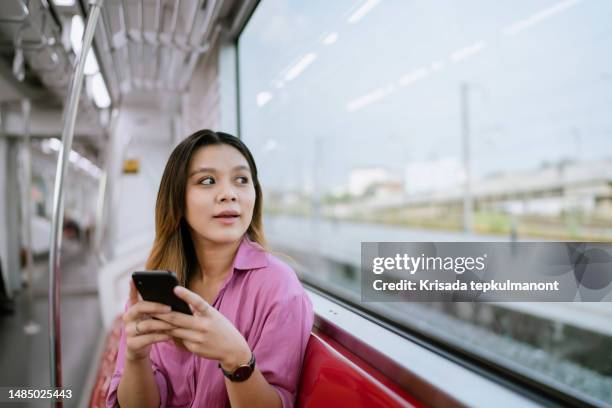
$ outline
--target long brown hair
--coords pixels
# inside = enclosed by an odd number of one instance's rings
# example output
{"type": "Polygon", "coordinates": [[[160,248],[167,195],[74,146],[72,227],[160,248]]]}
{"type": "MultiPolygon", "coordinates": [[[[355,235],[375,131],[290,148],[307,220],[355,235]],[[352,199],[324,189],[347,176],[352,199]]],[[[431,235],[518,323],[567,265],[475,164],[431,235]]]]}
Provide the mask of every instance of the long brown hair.
{"type": "Polygon", "coordinates": [[[249,238],[266,248],[262,222],[263,196],[257,173],[257,168],[252,155],[246,145],[238,138],[229,134],[206,129],[195,132],[180,143],[172,152],[166,165],[161,181],[156,202],[155,215],[155,238],[151,252],[145,267],[150,270],[169,270],[176,273],[180,283],[185,286],[194,271],[198,271],[198,262],[189,227],[185,218],[185,198],[189,167],[193,154],[200,148],[212,145],[227,144],[237,149],[245,158],[249,165],[256,195],[252,219],[246,233],[249,238]]]}

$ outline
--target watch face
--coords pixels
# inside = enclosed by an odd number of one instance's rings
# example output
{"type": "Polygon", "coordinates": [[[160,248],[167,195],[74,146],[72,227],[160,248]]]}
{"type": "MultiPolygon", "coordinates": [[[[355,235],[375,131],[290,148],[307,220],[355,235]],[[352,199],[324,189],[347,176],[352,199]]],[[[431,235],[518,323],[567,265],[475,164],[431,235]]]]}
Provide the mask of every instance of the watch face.
{"type": "Polygon", "coordinates": [[[249,378],[253,370],[253,368],[249,366],[242,366],[237,368],[234,372],[232,376],[233,377],[233,381],[244,381],[249,378]]]}

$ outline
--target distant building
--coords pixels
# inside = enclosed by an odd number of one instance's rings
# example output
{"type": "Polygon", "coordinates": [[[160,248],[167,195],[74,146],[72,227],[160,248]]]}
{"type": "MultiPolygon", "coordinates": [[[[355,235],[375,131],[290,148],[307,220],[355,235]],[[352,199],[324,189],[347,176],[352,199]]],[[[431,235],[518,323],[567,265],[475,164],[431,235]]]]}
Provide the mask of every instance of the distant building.
{"type": "Polygon", "coordinates": [[[418,162],[413,162],[407,165],[405,169],[405,182],[406,194],[411,196],[438,191],[459,186],[464,182],[465,176],[462,164],[456,158],[444,158],[435,160],[418,162]]]}
{"type": "Polygon", "coordinates": [[[363,196],[367,192],[374,193],[377,188],[388,189],[394,189],[394,186],[401,185],[403,184],[400,176],[383,167],[365,167],[352,169],[349,175],[349,181],[348,192],[354,196],[363,196]]]}
{"type": "Polygon", "coordinates": [[[366,189],[366,195],[370,195],[379,198],[383,198],[400,197],[404,195],[404,183],[399,180],[390,180],[386,181],[373,184],[366,189]]]}
{"type": "Polygon", "coordinates": [[[483,179],[474,186],[474,195],[483,201],[498,202],[498,206],[509,212],[517,214],[529,213],[533,214],[556,215],[569,210],[576,210],[590,212],[601,210],[608,211],[612,208],[612,160],[603,160],[588,162],[565,162],[544,166],[538,169],[508,174],[503,174],[483,179]]]}
{"type": "MultiPolygon", "coordinates": [[[[509,173],[502,173],[472,181],[472,195],[476,205],[494,209],[499,209],[516,214],[538,214],[555,216],[567,211],[579,210],[589,213],[594,212],[609,215],[612,211],[612,159],[586,162],[563,162],[534,169],[509,173]]],[[[434,167],[431,162],[426,164],[411,165],[407,167],[406,186],[407,195],[398,203],[380,203],[381,206],[410,206],[415,207],[436,205],[440,206],[459,205],[463,202],[464,190],[461,181],[462,172],[451,161],[442,167],[444,172],[434,167]],[[443,180],[442,174],[450,180],[443,180]]]]}

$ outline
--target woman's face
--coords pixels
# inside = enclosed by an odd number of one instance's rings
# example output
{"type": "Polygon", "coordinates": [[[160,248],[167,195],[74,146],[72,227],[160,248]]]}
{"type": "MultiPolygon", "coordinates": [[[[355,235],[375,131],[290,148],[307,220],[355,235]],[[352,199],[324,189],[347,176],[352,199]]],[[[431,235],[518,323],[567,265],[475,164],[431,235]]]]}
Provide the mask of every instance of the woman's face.
{"type": "Polygon", "coordinates": [[[194,235],[194,239],[213,242],[218,244],[234,242],[242,237],[251,223],[256,197],[255,189],[247,160],[239,151],[230,145],[222,144],[203,147],[197,150],[192,157],[189,168],[186,190],[186,219],[194,235]]]}

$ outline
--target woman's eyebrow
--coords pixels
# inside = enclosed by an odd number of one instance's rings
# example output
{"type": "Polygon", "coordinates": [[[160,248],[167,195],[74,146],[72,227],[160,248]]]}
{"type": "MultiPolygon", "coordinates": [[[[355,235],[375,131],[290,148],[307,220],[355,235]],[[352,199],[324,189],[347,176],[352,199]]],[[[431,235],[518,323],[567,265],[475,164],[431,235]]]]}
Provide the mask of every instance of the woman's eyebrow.
{"type": "MultiPolygon", "coordinates": [[[[189,177],[191,177],[196,174],[201,173],[217,173],[218,170],[214,168],[208,167],[202,167],[197,169],[190,173],[189,177]]],[[[250,168],[247,166],[243,165],[239,165],[232,168],[232,171],[242,170],[250,172],[250,168]]]]}

